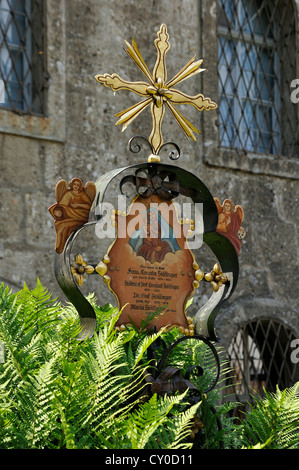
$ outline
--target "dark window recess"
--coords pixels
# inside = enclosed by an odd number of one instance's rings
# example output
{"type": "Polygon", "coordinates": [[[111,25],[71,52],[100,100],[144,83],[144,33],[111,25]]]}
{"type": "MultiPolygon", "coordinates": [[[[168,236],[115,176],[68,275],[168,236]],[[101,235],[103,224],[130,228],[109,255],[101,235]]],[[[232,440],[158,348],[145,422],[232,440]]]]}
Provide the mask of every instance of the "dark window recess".
{"type": "Polygon", "coordinates": [[[291,0],[218,0],[218,76],[219,134],[221,146],[270,155],[275,154],[291,157],[299,154],[299,134],[297,105],[291,102],[292,82],[297,76],[296,62],[298,53],[296,33],[295,8],[291,0]]]}
{"type": "Polygon", "coordinates": [[[282,323],[272,319],[257,319],[249,322],[240,327],[237,333],[230,343],[227,355],[230,368],[232,369],[227,380],[228,390],[231,398],[243,404],[252,402],[254,395],[263,396],[265,390],[268,392],[275,392],[277,385],[281,390],[291,386],[299,379],[299,371],[298,364],[294,364],[291,359],[293,350],[292,342],[296,337],[293,331],[282,323]]]}
{"type": "Polygon", "coordinates": [[[4,88],[4,101],[0,105],[3,108],[7,108],[16,112],[40,115],[46,115],[46,90],[48,82],[48,75],[46,71],[45,36],[45,2],[42,0],[1,0],[0,5],[0,79],[4,88]]]}

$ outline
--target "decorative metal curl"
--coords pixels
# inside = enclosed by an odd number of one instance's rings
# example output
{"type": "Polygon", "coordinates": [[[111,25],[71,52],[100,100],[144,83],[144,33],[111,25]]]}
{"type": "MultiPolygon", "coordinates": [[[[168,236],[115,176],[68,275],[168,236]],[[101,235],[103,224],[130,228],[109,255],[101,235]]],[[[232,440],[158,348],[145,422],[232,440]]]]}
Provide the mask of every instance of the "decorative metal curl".
{"type": "MultiPolygon", "coordinates": [[[[215,360],[216,366],[216,372],[214,378],[208,387],[203,391],[199,394],[205,394],[211,391],[216,385],[218,381],[220,373],[220,362],[219,358],[218,353],[215,347],[210,341],[203,337],[199,335],[195,335],[191,337],[187,336],[183,336],[179,338],[167,348],[164,351],[157,365],[157,375],[160,374],[171,351],[180,343],[187,340],[193,339],[197,340],[202,341],[209,347],[213,354],[215,360]]],[[[194,366],[189,367],[185,375],[186,380],[190,380],[191,372],[197,371],[198,376],[203,376],[203,370],[201,366],[197,365],[192,365],[194,366]]]]}
{"type": "Polygon", "coordinates": [[[172,160],[177,160],[180,158],[181,154],[179,146],[175,143],[170,141],[169,142],[165,142],[160,148],[159,153],[160,154],[162,149],[168,146],[173,146],[174,148],[169,152],[168,157],[172,160]],[[176,150],[176,154],[175,152],[176,150]]]}
{"type": "Polygon", "coordinates": [[[123,178],[120,183],[120,191],[124,196],[123,188],[124,184],[129,183],[133,184],[136,188],[137,194],[143,197],[147,198],[155,193],[165,200],[170,200],[176,197],[180,194],[190,197],[194,196],[197,191],[181,185],[178,181],[175,174],[169,171],[157,171],[157,169],[148,167],[148,171],[144,169],[139,169],[135,171],[135,175],[128,175],[123,178]],[[143,177],[139,176],[141,172],[144,176],[143,177]]]}
{"type": "MultiPolygon", "coordinates": [[[[188,389],[189,393],[188,401],[190,406],[206,398],[206,394],[212,390],[216,385],[218,381],[220,373],[220,362],[217,350],[211,342],[200,335],[190,337],[186,336],[180,337],[169,346],[167,346],[166,342],[160,337],[156,339],[148,350],[147,357],[150,364],[147,375],[145,373],[145,388],[141,393],[145,398],[154,393],[158,395],[172,394],[176,392],[181,393],[188,389]],[[216,364],[216,372],[214,378],[210,384],[205,390],[201,391],[191,382],[191,374],[195,372],[199,378],[204,375],[204,369],[199,365],[195,364],[189,367],[183,377],[181,371],[175,366],[168,365],[164,368],[165,364],[170,353],[182,341],[195,339],[203,342],[209,347],[213,354],[216,364]],[[162,355],[158,361],[156,359],[156,351],[162,348],[162,355]]],[[[221,421],[214,406],[208,405],[212,414],[215,415],[218,431],[222,432],[222,426],[221,421]]],[[[197,448],[199,444],[199,437],[196,437],[196,431],[195,431],[193,447],[197,448]]],[[[223,440],[220,440],[220,448],[224,448],[223,440]]]]}
{"type": "Polygon", "coordinates": [[[142,147],[137,141],[139,139],[143,141],[148,145],[151,152],[153,153],[153,148],[151,144],[147,138],[143,136],[135,136],[131,138],[128,143],[128,149],[133,153],[138,153],[141,151],[142,147]]]}
{"type": "MultiPolygon", "coordinates": [[[[148,146],[153,155],[154,151],[153,147],[147,138],[143,136],[134,136],[129,140],[128,145],[128,149],[133,153],[138,153],[142,150],[142,146],[140,142],[137,142],[140,140],[146,143],[148,146]]],[[[170,142],[166,142],[160,147],[158,156],[156,154],[157,158],[159,158],[162,150],[165,149],[170,146],[173,147],[168,154],[169,158],[174,161],[179,159],[181,155],[180,149],[178,145],[174,142],[168,141],[170,142]]]]}
{"type": "Polygon", "coordinates": [[[176,179],[174,174],[168,172],[162,171],[155,173],[151,175],[145,170],[141,169],[136,171],[134,175],[128,175],[123,178],[120,183],[120,189],[122,194],[124,194],[123,190],[123,186],[125,183],[129,183],[133,184],[136,188],[137,194],[141,196],[146,198],[150,197],[154,192],[164,199],[167,200],[177,197],[182,189],[176,179]],[[140,172],[146,176],[139,176],[140,172]],[[169,181],[165,181],[168,177],[169,181]]]}

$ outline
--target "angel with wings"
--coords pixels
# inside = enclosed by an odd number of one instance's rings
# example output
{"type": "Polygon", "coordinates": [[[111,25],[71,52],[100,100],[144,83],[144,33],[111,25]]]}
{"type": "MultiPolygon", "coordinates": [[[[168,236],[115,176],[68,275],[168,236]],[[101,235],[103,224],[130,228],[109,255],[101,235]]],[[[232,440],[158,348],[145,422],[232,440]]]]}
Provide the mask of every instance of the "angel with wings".
{"type": "Polygon", "coordinates": [[[241,241],[244,237],[246,233],[244,229],[241,225],[244,217],[244,213],[243,208],[239,205],[234,206],[233,202],[229,199],[225,199],[222,205],[219,198],[215,197],[214,200],[216,204],[218,212],[218,220],[217,231],[227,237],[233,245],[238,256],[240,251],[241,245],[241,241]]]}
{"type": "Polygon", "coordinates": [[[49,211],[55,220],[54,223],[56,231],[56,239],[55,250],[58,254],[62,252],[66,241],[73,231],[86,223],[88,219],[91,206],[96,194],[96,188],[95,184],[91,182],[87,182],[84,187],[82,181],[78,178],[73,178],[69,183],[69,189],[66,180],[60,180],[57,184],[55,190],[55,195],[57,203],[53,204],[49,209],[49,211]]]}

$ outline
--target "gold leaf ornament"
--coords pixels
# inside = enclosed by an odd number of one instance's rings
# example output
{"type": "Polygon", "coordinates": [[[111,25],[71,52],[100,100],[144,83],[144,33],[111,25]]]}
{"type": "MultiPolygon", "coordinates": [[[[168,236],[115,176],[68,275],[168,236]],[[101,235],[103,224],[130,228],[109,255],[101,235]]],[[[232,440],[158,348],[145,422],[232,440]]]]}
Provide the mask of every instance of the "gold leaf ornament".
{"type": "Polygon", "coordinates": [[[107,263],[106,263],[102,261],[98,263],[95,269],[97,273],[101,276],[104,276],[106,273],[108,268],[107,267],[107,263]]]}
{"type": "Polygon", "coordinates": [[[88,265],[86,261],[85,262],[81,254],[77,254],[75,257],[75,261],[71,265],[71,271],[78,286],[81,286],[88,275],[92,274],[94,271],[94,267],[90,265],[88,265]]]}
{"type": "Polygon", "coordinates": [[[132,41],[132,45],[125,41],[127,47],[126,52],[145,76],[148,81],[140,81],[132,82],[124,80],[116,74],[99,74],[95,76],[96,80],[116,92],[120,90],[128,90],[144,98],[143,100],[132,106],[114,115],[119,118],[115,125],[122,125],[123,132],[149,105],[151,109],[152,123],[152,130],[148,140],[152,146],[154,155],[158,155],[159,150],[163,144],[162,129],[162,123],[164,116],[166,106],[172,114],[186,136],[196,141],[195,133],[201,132],[187,120],[178,110],[175,106],[187,104],[194,106],[199,111],[208,110],[217,108],[217,104],[201,94],[194,96],[190,96],[180,91],[173,88],[173,86],[205,70],[200,67],[203,61],[201,60],[196,61],[194,56],[171,80],[167,81],[166,54],[170,48],[169,37],[167,31],[166,24],[162,24],[157,34],[157,38],[154,42],[157,52],[157,58],[152,74],[149,70],[142,56],[134,39],[132,41]]]}
{"type": "Polygon", "coordinates": [[[214,292],[217,292],[222,284],[225,284],[228,280],[227,276],[222,272],[220,267],[218,263],[216,263],[213,268],[213,270],[209,273],[204,274],[204,278],[206,281],[211,283],[214,292]]]}

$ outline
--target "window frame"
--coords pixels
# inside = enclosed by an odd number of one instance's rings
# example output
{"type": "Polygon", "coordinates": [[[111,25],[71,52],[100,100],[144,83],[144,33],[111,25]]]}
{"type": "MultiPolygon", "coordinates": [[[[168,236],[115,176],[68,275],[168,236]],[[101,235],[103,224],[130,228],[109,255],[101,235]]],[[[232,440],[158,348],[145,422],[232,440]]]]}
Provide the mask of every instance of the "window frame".
{"type": "MultiPolygon", "coordinates": [[[[280,110],[280,92],[281,78],[279,72],[279,60],[278,53],[274,48],[275,43],[273,38],[266,37],[256,32],[247,32],[243,30],[240,35],[240,28],[236,30],[236,24],[241,25],[244,7],[242,2],[238,0],[237,7],[237,20],[235,17],[231,25],[231,29],[221,25],[217,25],[218,50],[218,84],[219,102],[224,97],[230,96],[232,100],[232,106],[227,115],[232,114],[233,122],[233,138],[229,143],[229,136],[225,137],[226,131],[222,131],[221,116],[219,111],[219,138],[221,147],[244,150],[257,153],[268,154],[275,154],[280,152],[274,149],[280,149],[281,143],[281,129],[278,122],[277,116],[280,110]],[[273,50],[273,54],[268,54],[268,58],[273,61],[273,74],[275,78],[274,82],[273,99],[269,101],[261,99],[261,91],[265,83],[266,72],[262,73],[264,81],[258,89],[258,94],[257,98],[249,97],[245,97],[242,92],[242,88],[244,80],[241,68],[242,47],[249,51],[248,47],[253,47],[253,51],[257,58],[257,64],[262,62],[258,59],[260,53],[259,48],[263,48],[267,51],[273,50]],[[270,132],[272,144],[270,149],[267,150],[266,146],[263,142],[262,136],[266,131],[262,132],[257,129],[250,129],[249,124],[243,127],[242,122],[245,118],[242,111],[244,103],[249,103],[251,107],[255,106],[264,108],[268,107],[271,111],[271,127],[270,132]],[[222,38],[226,42],[234,41],[236,45],[233,49],[233,70],[230,75],[236,90],[231,94],[225,92],[225,83],[222,82],[219,69],[220,62],[224,55],[224,48],[221,44],[222,53],[219,58],[219,43],[222,38]],[[257,139],[250,137],[251,132],[258,135],[257,139]],[[221,139],[221,132],[224,134],[221,139]]],[[[250,81],[250,85],[246,90],[248,96],[253,82],[258,83],[254,76],[257,71],[252,67],[250,71],[251,75],[250,81]]],[[[251,122],[254,118],[258,123],[258,118],[264,115],[251,110],[251,122]]],[[[274,23],[274,33],[277,38],[278,32],[277,23],[274,23]]],[[[246,54],[248,59],[250,54],[246,54]]]]}
{"type": "MultiPolygon", "coordinates": [[[[46,116],[46,91],[45,86],[47,79],[46,60],[43,61],[40,82],[44,84],[39,103],[38,109],[35,109],[35,97],[39,94],[34,91],[34,76],[39,72],[32,70],[34,67],[34,62],[32,42],[33,38],[33,16],[34,0],[26,0],[14,6],[11,5],[11,0],[6,0],[6,4],[0,8],[0,34],[6,38],[1,44],[0,51],[0,77],[4,83],[5,95],[5,102],[0,104],[1,109],[5,109],[20,114],[25,114],[41,116],[46,116]],[[24,17],[24,25],[25,37],[21,37],[17,22],[13,17],[24,17]],[[9,33],[11,28],[16,28],[18,38],[18,42],[9,42],[9,33]],[[1,24],[1,10],[6,11],[9,25],[7,26],[1,24]],[[7,54],[6,65],[9,71],[5,71],[5,66],[1,67],[1,58],[2,52],[7,54]],[[21,61],[22,76],[18,77],[17,60],[21,61]],[[15,61],[12,57],[12,52],[16,52],[17,58],[15,61]],[[22,6],[22,11],[14,10],[14,7],[22,6]],[[15,84],[16,92],[10,90],[15,84]],[[16,78],[14,81],[14,74],[16,78]]],[[[43,55],[46,55],[45,32],[45,25],[42,23],[39,27],[43,29],[41,33],[43,37],[43,55]]],[[[46,6],[45,1],[41,0],[42,7],[44,12],[46,6]]]]}
{"type": "MultiPolygon", "coordinates": [[[[299,179],[299,121],[298,104],[292,104],[290,99],[287,111],[283,114],[290,116],[293,121],[292,132],[293,138],[289,140],[289,118],[285,120],[282,138],[286,141],[282,154],[268,155],[241,149],[230,148],[221,146],[219,139],[219,108],[215,113],[202,115],[203,131],[201,138],[200,158],[203,164],[208,167],[223,168],[234,171],[242,171],[250,174],[271,176],[288,179],[292,181],[299,179]]],[[[204,63],[208,75],[202,75],[202,92],[207,96],[214,98],[219,107],[218,94],[218,28],[220,12],[217,2],[213,3],[213,7],[205,0],[200,9],[200,56],[204,58],[204,63]]],[[[287,104],[291,94],[294,89],[288,86],[286,79],[290,81],[299,76],[299,0],[291,0],[286,6],[286,11],[279,24],[283,31],[284,43],[280,60],[286,74],[283,78],[285,84],[281,90],[283,102],[287,104]]]]}
{"type": "Polygon", "coordinates": [[[46,69],[48,79],[44,95],[44,106],[45,114],[36,113],[32,114],[26,113],[20,110],[16,111],[0,106],[0,135],[27,137],[38,142],[46,141],[56,143],[60,145],[65,143],[66,139],[66,128],[65,124],[66,114],[66,75],[64,72],[66,61],[66,4],[65,0],[58,2],[55,0],[43,0],[44,4],[43,20],[44,26],[44,49],[43,60],[46,64],[46,69]]]}
{"type": "Polygon", "coordinates": [[[248,319],[244,322],[240,323],[237,330],[234,335],[230,338],[227,349],[227,359],[233,371],[237,370],[238,374],[234,376],[230,373],[227,382],[230,396],[244,404],[251,401],[253,392],[262,395],[264,385],[267,391],[275,391],[276,384],[281,388],[285,388],[292,385],[296,382],[298,376],[299,368],[298,364],[291,364],[292,340],[297,338],[294,330],[284,322],[276,318],[262,316],[248,319]],[[276,373],[279,377],[280,382],[272,381],[276,373]],[[273,351],[274,356],[269,360],[269,350],[273,351]],[[286,342],[283,349],[282,342],[285,338],[286,342]],[[276,364],[277,359],[280,359],[280,365],[276,364]],[[258,353],[254,357],[254,353],[258,353]]]}

